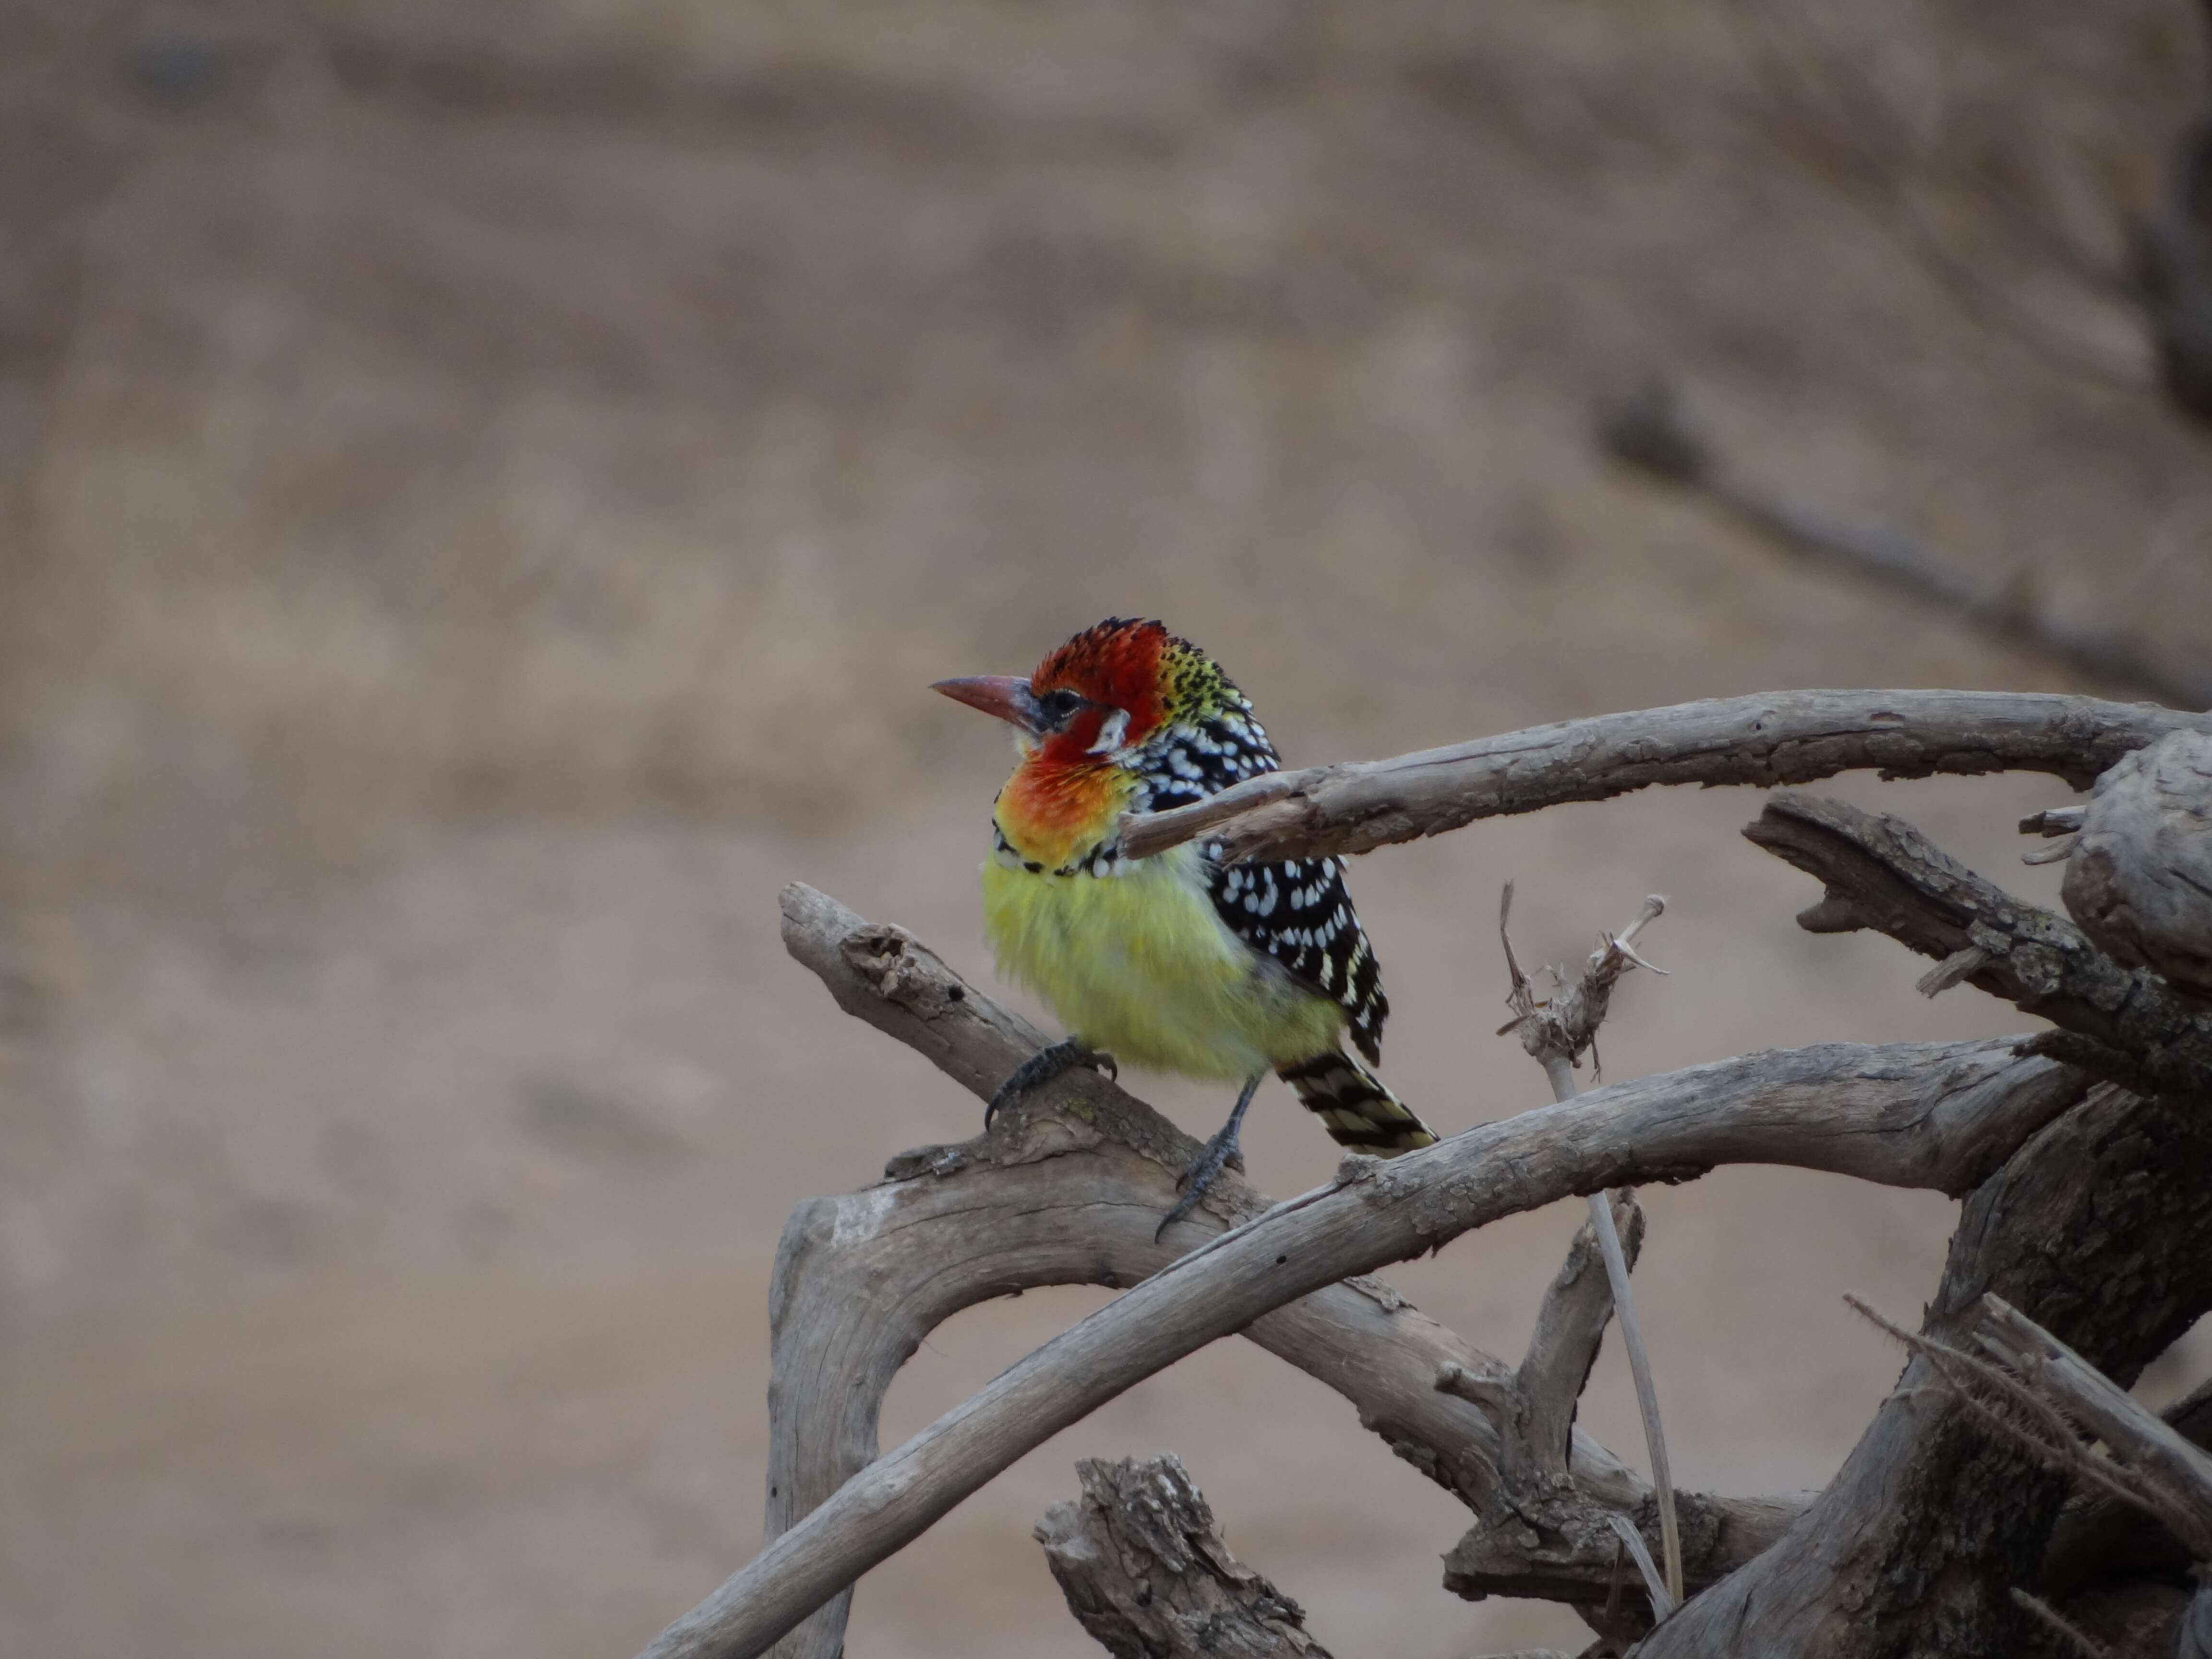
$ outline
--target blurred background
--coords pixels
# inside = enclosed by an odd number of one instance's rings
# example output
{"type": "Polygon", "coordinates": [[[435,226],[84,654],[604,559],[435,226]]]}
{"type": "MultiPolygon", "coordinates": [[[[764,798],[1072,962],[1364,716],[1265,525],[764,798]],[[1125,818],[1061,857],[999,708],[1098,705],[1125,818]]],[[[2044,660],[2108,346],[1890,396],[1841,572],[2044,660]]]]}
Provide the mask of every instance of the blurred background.
{"type": "MultiPolygon", "coordinates": [[[[923,689],[944,675],[1016,671],[1106,613],[1158,615],[1225,663],[1296,766],[1607,711],[1793,685],[1957,685],[2212,701],[2212,441],[2187,408],[2192,198],[2163,182],[2205,99],[2203,20],[2182,0],[1696,0],[1306,1],[4,0],[0,106],[0,1649],[53,1656],[624,1656],[753,1553],[763,1497],[767,1268],[790,1202],[865,1184],[901,1148],[971,1133],[981,1109],[914,1055],[841,1015],[777,942],[775,892],[794,878],[912,928],[988,984],[974,890],[1005,734],[923,689]]],[[[1796,930],[1808,885],[1736,838],[1753,796],[1673,793],[1493,823],[1358,861],[1352,878],[1395,1001],[1387,1075],[1448,1129],[1540,1103],[1541,1075],[1504,1038],[1495,895],[1514,876],[1524,951],[1565,961],[1656,890],[1674,899],[1603,1044],[1614,1076],[1802,1042],[1974,1036],[2022,1023],[1972,989],[1924,1003],[1894,946],[1796,930]]],[[[1182,1454],[1241,1557],[1279,1579],[1335,1651],[1442,1659],[1576,1635],[1555,1609],[1445,1595],[1437,1561],[1466,1517],[1306,1378],[1233,1341],[1192,1358],[1043,1449],[862,1585],[850,1645],[862,1659],[1086,1655],[1027,1531],[1085,1455],[1182,1454]]],[[[1954,1207],[1939,1198],[1755,1169],[1655,1193],[1641,1280],[1680,1479],[1745,1492],[1824,1481],[1895,1374],[1896,1355],[1839,1302],[1847,1289],[1906,1319],[1933,1285],[1954,1207]]],[[[1480,1346],[1515,1357],[1580,1206],[1522,1218],[1389,1276],[1480,1346]]],[[[885,1437],[904,1436],[1102,1298],[1074,1289],[977,1309],[937,1332],[893,1390],[885,1437]]],[[[2063,787],[2012,778],[1837,787],[1908,816],[2020,892],[2051,896],[2010,826],[2063,787]]],[[[1325,1178],[1334,1151],[1278,1090],[1247,1132],[1253,1179],[1282,1194],[1325,1178]]],[[[1607,1347],[1583,1420],[1640,1464],[1626,1368],[1607,1347]]],[[[1200,1133],[1227,1107],[1217,1091],[1130,1078],[1200,1133]]],[[[2212,1360],[2189,1343],[2144,1384],[2170,1391],[2212,1360]]]]}

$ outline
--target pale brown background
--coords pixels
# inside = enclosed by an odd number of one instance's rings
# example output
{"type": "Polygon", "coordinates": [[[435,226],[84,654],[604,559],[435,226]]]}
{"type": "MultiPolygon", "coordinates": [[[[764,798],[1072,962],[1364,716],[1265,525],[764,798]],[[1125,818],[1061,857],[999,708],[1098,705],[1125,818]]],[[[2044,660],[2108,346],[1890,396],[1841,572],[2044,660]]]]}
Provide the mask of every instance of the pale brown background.
{"type": "MultiPolygon", "coordinates": [[[[1005,736],[921,689],[947,673],[1014,670],[1109,611],[1158,615],[1222,658],[1294,763],[1395,750],[1601,710],[1797,684],[1937,684],[2111,692],[1868,583],[1815,570],[1595,455],[1590,410],[1660,369],[1747,471],[1825,509],[1902,526],[1990,585],[2024,574],[2057,616],[2139,633],[2159,661],[2200,665],[2212,628],[2208,444],[2150,396],[2129,308],[2071,269],[2062,237],[2112,265],[2203,71],[2183,3],[1870,5],[1815,26],[1786,3],[1419,4],[332,0],[184,7],[13,0],[0,14],[0,1649],[48,1656],[624,1656],[757,1544],[769,1253],[792,1200],[862,1184],[898,1149],[971,1132],[976,1103],[832,1006],[777,945],[775,892],[804,878],[986,976],[973,888],[1005,736]]],[[[1542,1082],[1497,1024],[1496,887],[1518,877],[1523,945],[1564,960],[1656,890],[1674,899],[1604,1044],[1616,1075],[1791,1042],[2001,1032],[2022,1022],[1969,989],[1925,1004],[1893,946],[1795,930],[1808,886],[1735,837],[1755,797],[1671,794],[1497,823],[1361,861],[1353,884],[1390,975],[1389,1079],[1448,1130],[1538,1103],[1542,1082]]],[[[1550,1608],[1459,1603],[1436,1587],[1462,1515],[1306,1379],[1234,1342],[1191,1358],[1037,1453],[863,1586],[854,1659],[1085,1655],[1026,1531],[1086,1453],[1182,1455],[1245,1558],[1279,1578],[1337,1652],[1443,1659],[1575,1632],[1550,1608]]],[[[1953,1206],[1804,1175],[1744,1170],[1650,1195],[1645,1313],[1683,1480],[1739,1491],[1820,1482],[1897,1369],[1842,1292],[1909,1318],[1933,1282],[1953,1206]]],[[[1513,1354],[1576,1215],[1525,1217],[1390,1276],[1477,1342],[1513,1354]]],[[[1099,1298],[1073,1291],[980,1309],[937,1333],[893,1391],[887,1433],[904,1435],[1099,1298]]],[[[2017,779],[1843,789],[1898,809],[2031,895],[2010,821],[2065,792],[2017,779]]],[[[1326,1176],[1334,1149],[1273,1090],[1247,1133],[1254,1178],[1285,1194],[1326,1176]]],[[[1586,1420],[1640,1462],[1624,1375],[1607,1349],[1586,1420]]],[[[1226,1108],[1218,1091],[1133,1079],[1194,1131],[1226,1108]]]]}

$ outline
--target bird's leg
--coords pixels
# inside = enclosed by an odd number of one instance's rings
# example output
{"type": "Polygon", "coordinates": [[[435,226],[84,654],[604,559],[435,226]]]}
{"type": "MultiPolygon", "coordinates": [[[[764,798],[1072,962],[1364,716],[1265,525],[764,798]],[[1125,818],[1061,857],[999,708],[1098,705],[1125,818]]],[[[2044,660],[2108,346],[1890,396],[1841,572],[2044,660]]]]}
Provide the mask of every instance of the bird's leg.
{"type": "Polygon", "coordinates": [[[1089,1066],[1115,1078],[1119,1074],[1112,1055],[1087,1048],[1073,1037],[1041,1049],[1017,1066],[997,1088],[988,1104],[984,1119],[987,1130],[998,1112],[1030,1091],[1078,1066],[1089,1066]]]}
{"type": "Polygon", "coordinates": [[[1155,1234],[1156,1242],[1170,1225],[1184,1217],[1194,1208],[1224,1166],[1234,1158],[1242,1168],[1240,1141],[1241,1121],[1266,1073],[1263,1070],[1252,1075],[1245,1081],[1233,1110],[1221,1129],[1206,1143],[1198,1157],[1188,1165],[1182,1179],[1182,1194],[1160,1222],[1155,1234]]]}

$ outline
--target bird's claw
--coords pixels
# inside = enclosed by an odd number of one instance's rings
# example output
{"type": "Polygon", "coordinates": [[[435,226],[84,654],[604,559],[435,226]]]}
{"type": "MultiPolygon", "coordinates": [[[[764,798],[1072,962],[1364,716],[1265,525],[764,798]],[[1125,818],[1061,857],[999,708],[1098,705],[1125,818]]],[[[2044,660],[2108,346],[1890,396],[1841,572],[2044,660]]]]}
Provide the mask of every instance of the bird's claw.
{"type": "Polygon", "coordinates": [[[1118,1079],[1118,1068],[1112,1055],[1087,1048],[1072,1038],[1041,1049],[1015,1067],[996,1089],[987,1105],[984,1122],[987,1131],[999,1112],[1024,1095],[1079,1066],[1091,1066],[1111,1079],[1118,1079]]]}
{"type": "Polygon", "coordinates": [[[1154,1242],[1158,1243],[1170,1226],[1186,1217],[1198,1204],[1224,1168],[1244,1169],[1236,1122],[1226,1125],[1206,1142],[1185,1170],[1178,1183],[1182,1189],[1179,1197],[1157,1225],[1154,1242]]]}

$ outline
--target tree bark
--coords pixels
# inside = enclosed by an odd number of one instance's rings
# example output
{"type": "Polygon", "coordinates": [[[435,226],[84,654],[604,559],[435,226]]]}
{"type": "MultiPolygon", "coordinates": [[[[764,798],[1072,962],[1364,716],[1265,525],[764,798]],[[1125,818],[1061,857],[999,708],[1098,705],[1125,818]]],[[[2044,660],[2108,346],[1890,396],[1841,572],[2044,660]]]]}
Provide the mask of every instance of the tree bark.
{"type": "Polygon", "coordinates": [[[1993,1120],[2018,1129],[2045,1121],[2073,1097],[2074,1075],[2036,1060],[1993,1065],[1995,1045],[1936,1045],[1917,1053],[1832,1048],[1768,1054],[1597,1090],[1572,1102],[1482,1127],[1387,1164],[1348,1158],[1334,1182],[1209,1241],[1006,1370],[981,1393],[851,1480],[649,1646],[653,1659],[749,1659],[1028,1450],[1154,1371],[1288,1303],[1351,1276],[1437,1248],[1464,1231],[1571,1195],[1654,1180],[1681,1180],[1723,1162],[1779,1162],[1946,1189],[2009,1144],[1993,1120]]]}
{"type": "Polygon", "coordinates": [[[2151,969],[2185,994],[2212,1003],[2212,735],[2185,731],[2131,755],[2100,779],[2068,863],[2063,891],[2067,908],[2093,941],[2121,962],[2151,969]]]}
{"type": "Polygon", "coordinates": [[[1170,1455],[1146,1462],[1083,1460],[1076,1466],[1083,1493],[1079,1500],[1054,1506],[1034,1531],[1077,1621],[1117,1659],[1330,1659],[1327,1650],[1304,1629],[1304,1611],[1267,1579],[1237,1560],[1221,1538],[1210,1507],[1178,1459],[1170,1455]]]}
{"type": "MultiPolygon", "coordinates": [[[[2014,1446],[1995,1439],[1942,1389],[1929,1361],[1916,1357],[1836,1479],[1771,1551],[1687,1604],[1636,1649],[1637,1659],[1689,1659],[1689,1656],[1789,1655],[1829,1659],[1989,1659],[2016,1653],[2029,1633],[2008,1588],[2033,1583],[2065,1484],[2014,1446]]],[[[2039,1133],[1967,1201],[1923,1333],[1957,1346],[1990,1292],[2024,1310],[2124,1386],[2212,1304],[2212,1206],[2202,1201],[2202,1172],[2212,1153],[2212,1115],[2199,1100],[2138,1098],[2109,1085],[2039,1133]]]]}

